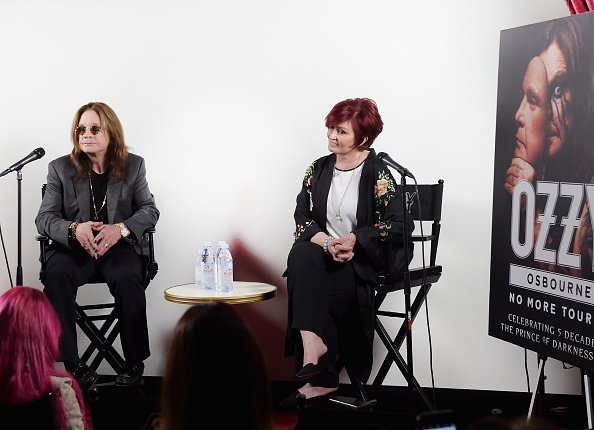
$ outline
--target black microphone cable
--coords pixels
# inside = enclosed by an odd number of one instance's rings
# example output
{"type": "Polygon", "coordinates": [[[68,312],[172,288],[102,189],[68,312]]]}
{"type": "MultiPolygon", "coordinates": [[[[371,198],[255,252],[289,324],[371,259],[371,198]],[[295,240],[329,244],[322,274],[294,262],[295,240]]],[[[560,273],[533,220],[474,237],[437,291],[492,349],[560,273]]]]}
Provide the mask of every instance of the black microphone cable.
{"type": "Polygon", "coordinates": [[[2,246],[6,264],[8,274],[11,287],[11,288],[14,286],[12,278],[9,264],[4,241],[1,227],[1,223],[0,226],[0,239],[2,246]]]}
{"type": "MultiPolygon", "coordinates": [[[[437,405],[434,374],[433,357],[432,339],[429,316],[428,301],[428,295],[425,291],[425,305],[427,329],[428,334],[429,352],[429,359],[431,380],[433,403],[436,409],[438,409],[437,405]]],[[[418,206],[420,231],[421,237],[424,237],[423,226],[422,207],[420,199],[417,180],[412,176],[415,186],[415,192],[418,206]]],[[[425,242],[424,240],[421,240],[422,269],[423,277],[422,288],[425,288],[426,280],[425,242]]],[[[408,198],[407,203],[408,205],[408,198]]]]}
{"type": "MultiPolygon", "coordinates": [[[[407,176],[413,179],[414,183],[415,191],[416,196],[412,196],[417,200],[419,215],[419,222],[421,233],[421,237],[424,237],[422,210],[417,181],[410,171],[397,163],[386,153],[379,153],[378,156],[382,162],[398,171],[403,176],[407,176]]],[[[433,403],[437,409],[433,360],[433,354],[431,330],[430,326],[428,304],[428,295],[425,291],[425,305],[429,347],[429,357],[431,381],[432,391],[433,403]]],[[[421,239],[422,270],[423,278],[421,288],[425,288],[427,277],[426,272],[425,249],[425,241],[421,239]]],[[[402,190],[404,200],[406,203],[406,209],[410,214],[410,208],[408,198],[406,195],[406,189],[402,190]]]]}

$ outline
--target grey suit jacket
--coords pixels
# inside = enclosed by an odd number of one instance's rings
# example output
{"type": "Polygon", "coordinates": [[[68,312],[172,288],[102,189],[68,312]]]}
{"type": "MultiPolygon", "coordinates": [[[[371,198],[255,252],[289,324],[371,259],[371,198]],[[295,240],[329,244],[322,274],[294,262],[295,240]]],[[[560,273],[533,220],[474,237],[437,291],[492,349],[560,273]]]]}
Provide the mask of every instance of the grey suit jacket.
{"type": "MultiPolygon", "coordinates": [[[[68,238],[68,226],[73,222],[85,222],[91,220],[90,207],[90,189],[88,181],[77,179],[76,171],[70,160],[70,156],[66,155],[56,159],[49,163],[46,190],[35,222],[39,233],[48,236],[54,241],[70,249],[68,238]]],[[[107,215],[109,224],[123,222],[138,240],[130,241],[139,255],[148,255],[148,244],[143,235],[146,229],[154,228],[160,215],[156,206],[146,180],[146,171],[143,158],[134,154],[129,154],[128,162],[124,178],[116,183],[109,182],[107,188],[107,215]]]]}

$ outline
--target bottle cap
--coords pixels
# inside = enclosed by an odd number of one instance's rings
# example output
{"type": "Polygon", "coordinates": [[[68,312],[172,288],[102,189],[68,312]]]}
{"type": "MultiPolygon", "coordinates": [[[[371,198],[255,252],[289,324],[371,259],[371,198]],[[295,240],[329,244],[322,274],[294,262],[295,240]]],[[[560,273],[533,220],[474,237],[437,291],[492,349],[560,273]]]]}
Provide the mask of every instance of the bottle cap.
{"type": "Polygon", "coordinates": [[[212,246],[212,242],[208,241],[204,241],[204,247],[210,247],[212,246]]]}
{"type": "Polygon", "coordinates": [[[222,242],[220,245],[221,248],[225,249],[229,249],[229,244],[225,242],[222,242]]]}

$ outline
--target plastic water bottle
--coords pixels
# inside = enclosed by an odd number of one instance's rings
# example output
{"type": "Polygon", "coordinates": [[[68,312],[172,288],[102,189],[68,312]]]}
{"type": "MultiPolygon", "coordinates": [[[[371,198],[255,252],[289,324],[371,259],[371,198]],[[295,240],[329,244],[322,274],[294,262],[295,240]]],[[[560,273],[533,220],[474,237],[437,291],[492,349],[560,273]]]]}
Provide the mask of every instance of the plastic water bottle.
{"type": "Polygon", "coordinates": [[[222,247],[222,245],[226,243],[226,241],[221,240],[219,241],[218,242],[218,247],[215,256],[215,266],[216,268],[215,272],[216,278],[216,286],[217,290],[220,290],[220,276],[218,270],[218,263],[220,254],[222,247]]]}
{"type": "Polygon", "coordinates": [[[201,254],[201,272],[202,278],[201,282],[203,288],[207,290],[211,290],[216,288],[215,267],[215,260],[211,242],[207,241],[204,243],[204,247],[201,254]]]}
{"type": "Polygon", "coordinates": [[[218,289],[222,292],[233,292],[233,259],[227,243],[222,243],[220,246],[220,250],[218,254],[217,266],[218,280],[218,289]]]}
{"type": "Polygon", "coordinates": [[[200,250],[197,254],[195,266],[195,274],[194,272],[195,278],[195,286],[197,287],[201,287],[201,277],[202,279],[201,270],[202,270],[201,266],[201,252],[200,250]]]}

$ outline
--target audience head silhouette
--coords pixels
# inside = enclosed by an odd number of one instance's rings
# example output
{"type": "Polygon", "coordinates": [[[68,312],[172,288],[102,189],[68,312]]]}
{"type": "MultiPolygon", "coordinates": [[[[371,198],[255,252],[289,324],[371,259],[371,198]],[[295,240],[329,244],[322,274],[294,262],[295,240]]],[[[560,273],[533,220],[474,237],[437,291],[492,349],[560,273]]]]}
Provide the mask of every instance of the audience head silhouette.
{"type": "MultiPolygon", "coordinates": [[[[70,380],[71,375],[54,367],[60,350],[58,345],[61,328],[59,320],[48,299],[42,291],[31,287],[17,286],[6,291],[0,297],[0,368],[0,405],[16,405],[34,401],[58,390],[56,378],[66,378],[70,380]]],[[[62,402],[56,401],[57,421],[65,428],[68,417],[62,402]]],[[[79,388],[73,380],[72,382],[80,408],[84,417],[84,406],[79,388]]]]}
{"type": "Polygon", "coordinates": [[[176,430],[200,428],[243,429],[272,429],[269,383],[265,366],[260,349],[251,331],[237,312],[229,305],[217,302],[209,302],[192,306],[185,312],[174,329],[168,353],[163,380],[161,430],[176,430]]]}

